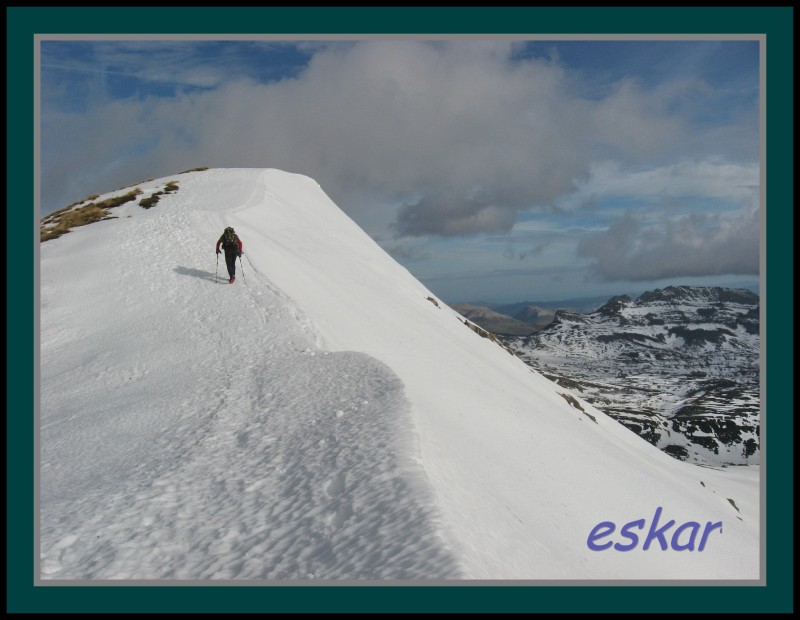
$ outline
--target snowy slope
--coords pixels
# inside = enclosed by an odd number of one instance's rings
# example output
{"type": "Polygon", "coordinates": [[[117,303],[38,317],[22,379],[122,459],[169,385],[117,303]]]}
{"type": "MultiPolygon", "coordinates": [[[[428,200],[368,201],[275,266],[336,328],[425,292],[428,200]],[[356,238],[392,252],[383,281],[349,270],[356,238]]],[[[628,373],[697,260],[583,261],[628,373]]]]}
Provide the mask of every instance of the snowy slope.
{"type": "MultiPolygon", "coordinates": [[[[492,341],[477,334],[366,235],[309,178],[271,169],[214,169],[139,183],[143,198],[176,180],[180,189],[146,211],[133,202],[113,209],[117,218],[87,225],[41,245],[41,578],[46,579],[99,579],[410,580],[755,579],[759,577],[759,496],[757,467],[714,470],[676,461],[533,370],[492,341]],[[723,523],[722,531],[711,532],[705,550],[642,549],[646,532],[657,508],[663,508],[662,521],[723,523]],[[587,546],[588,533],[602,521],[625,522],[647,520],[636,549],[595,551],[587,546]],[[236,285],[216,281],[213,246],[225,225],[234,226],[245,244],[236,285]]],[[[685,528],[679,544],[687,544],[692,530],[685,528]]]]}

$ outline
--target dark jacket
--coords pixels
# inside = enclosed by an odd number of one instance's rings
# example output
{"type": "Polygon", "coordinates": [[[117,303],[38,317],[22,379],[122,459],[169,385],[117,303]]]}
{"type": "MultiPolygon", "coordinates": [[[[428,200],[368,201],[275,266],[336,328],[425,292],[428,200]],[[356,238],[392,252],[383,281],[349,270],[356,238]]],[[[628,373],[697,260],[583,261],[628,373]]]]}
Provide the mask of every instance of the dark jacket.
{"type": "Polygon", "coordinates": [[[242,253],[243,244],[238,235],[234,233],[234,237],[235,243],[233,244],[226,243],[224,237],[224,233],[218,240],[216,244],[216,251],[220,251],[219,250],[221,244],[226,253],[234,253],[240,256],[242,253]]]}

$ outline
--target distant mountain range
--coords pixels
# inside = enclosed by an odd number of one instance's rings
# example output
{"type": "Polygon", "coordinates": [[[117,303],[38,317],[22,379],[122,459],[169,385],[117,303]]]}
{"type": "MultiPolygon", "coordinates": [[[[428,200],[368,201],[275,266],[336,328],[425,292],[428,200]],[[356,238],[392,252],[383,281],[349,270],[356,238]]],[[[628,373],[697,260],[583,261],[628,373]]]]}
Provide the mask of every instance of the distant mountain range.
{"type": "Polygon", "coordinates": [[[487,307],[467,304],[459,304],[450,306],[463,316],[489,332],[500,335],[521,336],[527,336],[551,322],[555,315],[554,311],[533,306],[528,306],[516,316],[511,316],[493,310],[487,307]]]}
{"type": "Polygon", "coordinates": [[[527,301],[508,304],[485,304],[490,308],[498,312],[514,316],[525,312],[527,308],[533,307],[545,309],[554,311],[559,310],[569,310],[577,312],[590,312],[600,307],[608,300],[608,296],[601,296],[587,297],[553,301],[527,301]]]}
{"type": "Polygon", "coordinates": [[[551,302],[527,301],[510,304],[496,304],[488,302],[480,302],[464,304],[453,304],[451,307],[468,319],[493,334],[509,336],[524,336],[529,335],[543,328],[552,322],[557,310],[568,310],[576,312],[589,312],[601,306],[607,301],[608,297],[593,297],[551,302]]]}
{"type": "Polygon", "coordinates": [[[526,337],[501,337],[502,341],[534,368],[574,392],[666,452],[679,459],[704,464],[758,463],[760,403],[759,380],[759,296],[746,289],[676,286],[642,293],[635,301],[626,295],[614,297],[595,311],[586,314],[559,309],[548,326],[526,337]]]}

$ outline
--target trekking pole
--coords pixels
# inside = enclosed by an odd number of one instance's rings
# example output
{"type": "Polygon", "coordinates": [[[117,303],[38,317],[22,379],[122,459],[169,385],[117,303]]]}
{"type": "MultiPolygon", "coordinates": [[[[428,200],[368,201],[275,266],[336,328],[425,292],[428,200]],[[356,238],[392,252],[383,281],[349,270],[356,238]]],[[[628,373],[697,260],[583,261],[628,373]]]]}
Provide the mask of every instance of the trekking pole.
{"type": "Polygon", "coordinates": [[[215,279],[215,285],[217,282],[218,265],[219,257],[219,253],[217,252],[216,256],[216,260],[215,279]]]}
{"type": "Polygon", "coordinates": [[[242,271],[242,275],[245,285],[246,283],[246,278],[244,273],[242,260],[241,255],[239,255],[240,261],[240,266],[242,271]]]}

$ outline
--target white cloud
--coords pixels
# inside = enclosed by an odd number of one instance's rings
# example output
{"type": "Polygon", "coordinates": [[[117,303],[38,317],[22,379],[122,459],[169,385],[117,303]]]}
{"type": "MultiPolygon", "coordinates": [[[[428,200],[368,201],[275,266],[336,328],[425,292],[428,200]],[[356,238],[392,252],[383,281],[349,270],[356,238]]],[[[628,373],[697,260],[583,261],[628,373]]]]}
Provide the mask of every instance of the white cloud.
{"type": "Polygon", "coordinates": [[[601,199],[632,198],[644,201],[674,198],[699,197],[727,200],[741,205],[756,206],[758,202],[760,169],[757,163],[747,165],[728,162],[717,159],[696,160],[692,159],[683,159],[675,163],[658,167],[628,167],[617,161],[601,161],[590,164],[588,178],[575,181],[576,191],[564,196],[557,204],[562,208],[573,210],[601,199]]]}
{"type": "MultiPolygon", "coordinates": [[[[687,122],[658,100],[658,95],[625,82],[604,100],[583,99],[574,78],[557,62],[540,60],[510,61],[511,42],[469,42],[369,41],[324,46],[299,77],[266,84],[248,80],[226,81],[211,91],[180,94],[175,97],[97,103],[87,115],[47,115],[43,200],[52,209],[63,206],[75,178],[88,178],[71,195],[90,193],[125,182],[200,165],[224,167],[275,167],[312,176],[357,221],[381,207],[384,216],[370,215],[376,226],[370,233],[383,235],[392,219],[399,235],[458,235],[509,230],[521,211],[552,204],[575,188],[574,179],[591,179],[598,150],[613,153],[629,163],[672,150],[685,139],[687,122]],[[119,172],[102,174],[107,162],[128,151],[125,180],[119,172]],[[406,203],[395,217],[398,203],[406,203]]],[[[164,45],[165,63],[154,58],[151,68],[139,72],[154,79],[183,79],[193,84],[212,85],[220,78],[212,69],[199,69],[188,50],[164,45]]],[[[133,69],[128,56],[137,46],[117,52],[121,68],[133,69]]]]}
{"type": "Polygon", "coordinates": [[[585,238],[578,245],[579,255],[592,261],[591,270],[598,279],[610,281],[645,281],[688,276],[759,275],[759,245],[760,231],[758,210],[744,209],[739,212],[713,215],[695,214],[671,218],[665,216],[654,225],[645,224],[637,217],[630,213],[614,222],[604,233],[585,238]]]}

